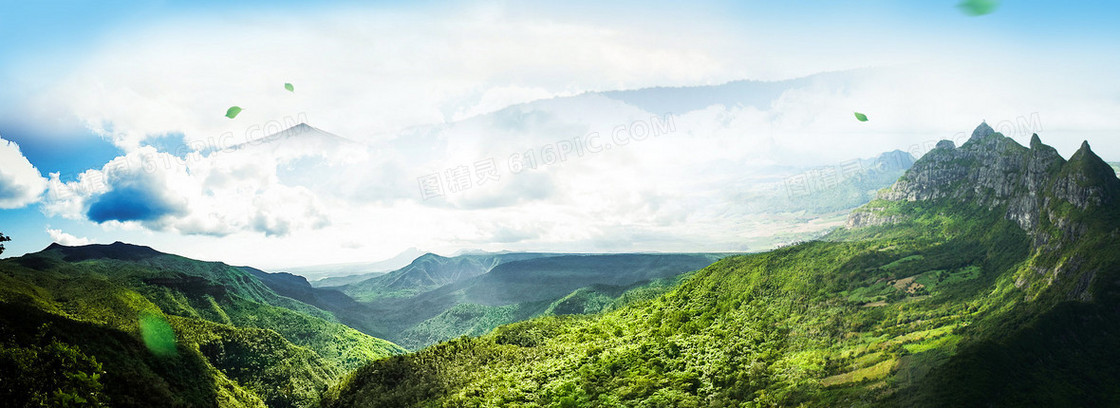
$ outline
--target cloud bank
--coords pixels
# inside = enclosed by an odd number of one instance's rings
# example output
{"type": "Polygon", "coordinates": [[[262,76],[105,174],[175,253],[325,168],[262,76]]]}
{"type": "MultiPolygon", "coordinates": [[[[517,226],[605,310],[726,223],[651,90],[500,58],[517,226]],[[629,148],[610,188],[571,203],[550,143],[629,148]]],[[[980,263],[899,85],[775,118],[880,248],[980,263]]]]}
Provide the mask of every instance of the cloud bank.
{"type": "Polygon", "coordinates": [[[363,151],[346,150],[345,142],[337,141],[330,146],[309,131],[268,144],[241,145],[207,154],[194,153],[182,158],[146,145],[108,163],[100,169],[86,171],[73,181],[62,181],[58,174],[52,174],[44,210],[48,215],[87,220],[108,225],[133,225],[156,231],[169,231],[191,235],[223,236],[247,230],[269,236],[284,237],[294,230],[323,228],[331,223],[321,201],[307,187],[282,184],[277,170],[288,163],[311,157],[342,157],[363,151]]]}

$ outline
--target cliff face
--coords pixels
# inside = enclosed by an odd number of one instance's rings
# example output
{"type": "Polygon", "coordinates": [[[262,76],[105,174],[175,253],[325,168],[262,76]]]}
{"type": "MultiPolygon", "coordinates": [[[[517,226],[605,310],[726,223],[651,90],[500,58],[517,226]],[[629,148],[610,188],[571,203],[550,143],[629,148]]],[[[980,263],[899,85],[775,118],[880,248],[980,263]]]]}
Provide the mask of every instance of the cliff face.
{"type": "MultiPolygon", "coordinates": [[[[1087,142],[1067,161],[1053,148],[1042,143],[1037,134],[1032,136],[1030,147],[1021,146],[1012,139],[995,132],[987,123],[982,123],[965,144],[958,148],[950,141],[943,141],[913,165],[911,169],[889,189],[880,193],[879,199],[890,201],[948,200],[971,203],[993,209],[1005,208],[1007,217],[1029,233],[1035,234],[1043,245],[1049,237],[1040,235],[1039,227],[1043,224],[1063,225],[1072,240],[1080,229],[1064,217],[1063,204],[1067,203],[1080,210],[1088,211],[1098,207],[1115,205],[1120,185],[1111,166],[1093,153],[1087,142]]],[[[900,217],[878,215],[873,207],[852,214],[847,225],[853,228],[901,221],[900,217]]]]}

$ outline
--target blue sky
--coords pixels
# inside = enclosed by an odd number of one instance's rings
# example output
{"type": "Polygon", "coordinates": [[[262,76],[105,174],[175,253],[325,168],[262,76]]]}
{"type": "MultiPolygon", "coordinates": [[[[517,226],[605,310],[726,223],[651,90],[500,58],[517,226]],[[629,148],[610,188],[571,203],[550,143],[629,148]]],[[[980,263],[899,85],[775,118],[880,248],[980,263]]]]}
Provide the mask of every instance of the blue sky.
{"type": "MultiPolygon", "coordinates": [[[[621,250],[602,243],[643,237],[632,250],[689,250],[699,237],[668,244],[658,234],[720,238],[698,250],[742,249],[733,231],[690,229],[697,221],[664,228],[618,214],[616,228],[574,215],[552,219],[558,225],[574,225],[570,233],[533,231],[531,221],[548,214],[580,213],[575,202],[538,191],[541,185],[557,185],[552,194],[592,187],[584,182],[574,187],[555,169],[546,180],[470,201],[509,203],[492,215],[451,199],[438,205],[391,191],[464,152],[493,151],[506,128],[475,128],[479,118],[511,105],[590,92],[658,86],[712,85],[743,79],[780,80],[833,71],[875,68],[873,80],[790,91],[763,113],[721,107],[740,119],[738,132],[754,132],[765,116],[772,134],[775,118],[783,118],[775,161],[826,163],[873,154],[968,130],[975,122],[1041,118],[1043,139],[1068,155],[1085,138],[1107,159],[1120,160],[1117,117],[1107,113],[1120,102],[1120,86],[1116,77],[1119,3],[1103,1],[1069,3],[1005,0],[992,14],[974,17],[963,14],[953,1],[647,2],[394,2],[243,2],[233,7],[217,1],[5,2],[0,9],[0,39],[0,70],[0,138],[18,144],[21,158],[1,163],[0,191],[43,192],[38,196],[1,199],[0,230],[13,237],[5,257],[37,250],[60,239],[71,243],[129,241],[201,258],[270,266],[374,260],[413,246],[448,252],[461,248],[564,250],[621,250]],[[336,191],[295,179],[288,158],[265,170],[206,159],[174,171],[134,172],[109,168],[155,156],[171,167],[174,145],[214,148],[245,141],[302,121],[373,149],[369,155],[388,164],[368,170],[384,178],[362,185],[349,175],[336,191]],[[879,108],[865,128],[821,118],[852,103],[879,108]],[[331,259],[294,255],[280,259],[266,252],[239,248],[298,248],[308,236],[324,237],[316,252],[331,259]],[[425,146],[402,135],[427,126],[453,148],[436,159],[425,146]],[[867,136],[826,149],[811,149],[857,131],[867,136]],[[359,231],[390,227],[382,241],[367,239],[359,231]],[[244,105],[246,111],[234,121],[221,116],[230,105],[244,105]],[[391,227],[404,217],[432,220],[391,227]],[[496,244],[495,237],[536,237],[496,244]],[[293,94],[278,88],[284,81],[297,84],[293,94]],[[85,187],[75,184],[85,171],[91,171],[85,187]],[[77,198],[57,200],[62,188],[77,198]],[[243,178],[221,184],[218,176],[243,178]],[[250,188],[256,195],[232,197],[250,188]],[[60,185],[47,184],[54,172],[60,185]]],[[[592,108],[631,116],[628,109],[580,99],[574,108],[562,104],[540,108],[552,115],[593,116],[592,108]]],[[[595,160],[585,171],[624,174],[633,157],[595,160]]],[[[321,157],[316,172],[359,172],[337,157],[321,157]]],[[[667,208],[686,207],[680,195],[653,197],[667,208]]],[[[605,114],[579,123],[586,127],[621,120],[605,114]]],[[[708,124],[688,122],[689,129],[707,129],[708,124]]],[[[635,186],[633,196],[641,196],[647,186],[635,186]]]]}

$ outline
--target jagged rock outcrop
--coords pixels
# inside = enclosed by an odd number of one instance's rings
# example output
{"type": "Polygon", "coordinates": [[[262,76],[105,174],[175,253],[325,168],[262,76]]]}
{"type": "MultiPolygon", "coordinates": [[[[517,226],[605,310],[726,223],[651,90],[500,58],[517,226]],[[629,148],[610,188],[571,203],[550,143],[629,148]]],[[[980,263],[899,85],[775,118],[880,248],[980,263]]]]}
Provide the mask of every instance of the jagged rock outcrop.
{"type": "MultiPolygon", "coordinates": [[[[963,209],[959,216],[969,217],[968,208],[980,207],[1003,212],[1005,218],[1014,222],[1030,236],[1035,255],[1016,276],[1014,287],[1024,291],[1028,301],[1045,295],[1064,300],[1092,301],[1099,292],[1091,289],[1100,276],[1101,268],[1085,262],[1101,252],[1114,253],[1120,249],[1115,243],[1120,234],[1120,182],[1114,169],[1093,152],[1086,141],[1067,161],[1053,148],[1042,143],[1037,134],[1032,136],[1029,147],[1022,146],[982,123],[963,146],[955,147],[951,141],[943,141],[918,161],[890,188],[879,193],[879,199],[897,204],[930,200],[934,206],[948,213],[963,209]]],[[[848,229],[904,222],[906,217],[891,208],[900,206],[879,201],[852,212],[847,223],[848,229]]]]}
{"type": "Polygon", "coordinates": [[[881,209],[874,208],[870,208],[863,211],[854,212],[848,216],[845,227],[850,228],[885,225],[896,223],[902,220],[902,217],[898,215],[884,215],[880,213],[881,209]]]}
{"type": "Polygon", "coordinates": [[[1054,183],[1052,191],[1056,197],[1071,203],[1080,209],[1085,210],[1095,206],[1114,205],[1117,197],[1117,188],[1116,177],[1113,169],[1090,149],[1088,142],[1083,142],[1080,148],[1071,158],[1054,183]]]}
{"type": "MultiPolygon", "coordinates": [[[[1006,217],[1030,233],[1036,233],[1043,221],[1058,228],[1066,238],[1075,239],[1084,228],[1063,215],[1062,204],[1068,203],[1081,210],[1107,205],[1114,205],[1120,192],[1120,183],[1110,165],[1092,152],[1087,142],[1067,161],[1053,148],[1042,143],[1036,133],[1027,148],[996,132],[984,122],[976,128],[967,142],[957,149],[951,141],[943,141],[913,165],[909,171],[889,189],[879,194],[880,199],[891,201],[912,201],[945,199],[971,203],[993,209],[1005,207],[1006,217]]],[[[849,229],[900,221],[897,217],[877,215],[874,207],[853,213],[848,222],[849,229]]],[[[1049,240],[1049,236],[1036,234],[1036,244],[1043,245],[1049,240]]]]}

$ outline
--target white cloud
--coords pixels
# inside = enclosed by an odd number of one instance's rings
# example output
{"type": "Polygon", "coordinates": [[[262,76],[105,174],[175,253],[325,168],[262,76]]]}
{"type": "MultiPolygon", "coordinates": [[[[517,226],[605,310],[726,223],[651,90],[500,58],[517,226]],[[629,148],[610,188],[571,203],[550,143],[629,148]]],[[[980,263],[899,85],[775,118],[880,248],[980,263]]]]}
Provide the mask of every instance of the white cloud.
{"type": "Polygon", "coordinates": [[[18,145],[12,142],[0,138],[0,209],[12,209],[21,208],[39,201],[47,186],[47,180],[43,178],[38,169],[32,165],[22,153],[18,145]]]}
{"type": "Polygon", "coordinates": [[[87,238],[80,238],[68,233],[66,233],[59,229],[52,229],[48,226],[46,230],[49,235],[54,242],[66,246],[80,246],[92,244],[94,242],[87,238]]]}
{"type": "MultiPolygon", "coordinates": [[[[339,158],[356,152],[349,145],[317,139],[312,134],[301,134],[258,144],[238,146],[206,155],[193,154],[183,159],[146,146],[114,159],[99,170],[89,170],[72,182],[62,182],[53,173],[43,212],[72,219],[88,219],[99,223],[137,225],[156,231],[172,231],[184,234],[223,236],[241,232],[261,233],[267,236],[286,236],[294,230],[322,228],[330,223],[328,215],[317,197],[306,187],[281,184],[278,177],[278,168],[294,160],[325,155],[339,158]]],[[[328,178],[311,176],[317,181],[326,182],[328,178]]]]}

